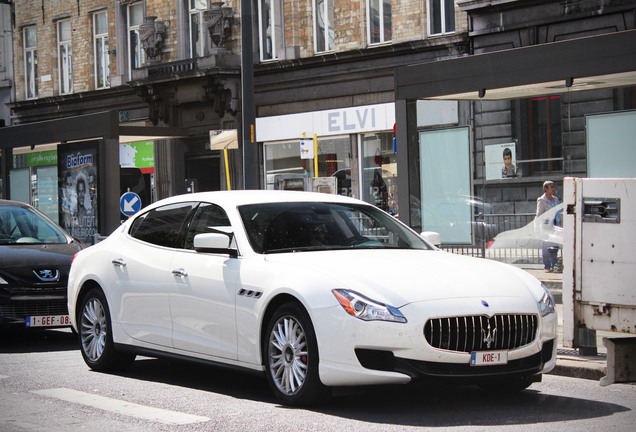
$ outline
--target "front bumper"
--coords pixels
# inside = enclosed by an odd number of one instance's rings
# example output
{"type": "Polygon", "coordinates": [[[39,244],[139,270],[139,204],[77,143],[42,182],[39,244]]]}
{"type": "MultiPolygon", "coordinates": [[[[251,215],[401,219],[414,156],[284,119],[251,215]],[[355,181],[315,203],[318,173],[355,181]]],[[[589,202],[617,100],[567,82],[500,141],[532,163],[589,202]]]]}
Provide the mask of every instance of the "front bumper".
{"type": "MultiPolygon", "coordinates": [[[[347,315],[340,306],[313,311],[313,318],[318,339],[320,362],[320,378],[324,385],[340,386],[370,384],[406,383],[413,380],[430,379],[459,380],[464,383],[477,382],[485,378],[512,376],[529,376],[548,372],[554,367],[556,360],[557,318],[554,314],[539,318],[535,337],[531,343],[508,351],[508,361],[506,365],[470,366],[470,353],[434,348],[428,344],[424,335],[424,328],[427,320],[434,317],[473,314],[475,308],[462,306],[462,301],[456,299],[452,301],[436,301],[429,304],[409,305],[401,309],[409,321],[403,324],[374,321],[366,322],[347,315]]],[[[507,307],[518,313],[538,313],[536,309],[518,304],[507,307]]],[[[489,313],[506,313],[506,308],[501,310],[493,310],[489,313]]]]}
{"type": "Polygon", "coordinates": [[[0,325],[20,325],[24,326],[26,322],[26,317],[31,316],[64,315],[68,314],[67,300],[65,295],[51,295],[41,296],[37,295],[27,296],[22,295],[18,296],[0,296],[0,325]]]}

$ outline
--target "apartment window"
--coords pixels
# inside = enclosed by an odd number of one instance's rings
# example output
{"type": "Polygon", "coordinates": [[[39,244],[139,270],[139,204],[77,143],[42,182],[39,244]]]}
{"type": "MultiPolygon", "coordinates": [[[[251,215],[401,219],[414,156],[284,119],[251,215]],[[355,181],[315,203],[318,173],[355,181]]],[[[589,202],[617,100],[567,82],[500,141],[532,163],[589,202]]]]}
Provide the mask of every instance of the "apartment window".
{"type": "Polygon", "coordinates": [[[367,0],[368,39],[370,44],[377,44],[392,41],[392,25],[391,0],[367,0]]]}
{"type": "Polygon", "coordinates": [[[189,0],[189,25],[190,29],[189,33],[190,51],[190,56],[193,58],[205,56],[206,40],[207,40],[206,29],[203,23],[203,12],[208,9],[208,0],[189,0]]]}
{"type": "Polygon", "coordinates": [[[428,0],[428,4],[429,34],[432,35],[451,33],[455,31],[455,11],[454,0],[428,0]]]}
{"type": "Polygon", "coordinates": [[[72,61],[71,38],[71,24],[69,19],[66,20],[58,21],[57,26],[58,61],[59,81],[59,88],[60,94],[67,94],[72,92],[72,61]]]}
{"type": "Polygon", "coordinates": [[[23,32],[24,60],[25,68],[25,95],[27,99],[37,98],[38,94],[38,89],[37,82],[38,78],[37,73],[37,40],[35,27],[24,27],[23,32]]]}
{"type": "Polygon", "coordinates": [[[314,40],[315,52],[322,52],[334,50],[334,29],[333,25],[334,21],[334,9],[333,0],[313,0],[314,12],[314,40]]]}
{"type": "Polygon", "coordinates": [[[110,67],[109,47],[108,24],[107,11],[96,13],[93,16],[93,34],[94,50],[95,86],[96,89],[101,89],[110,87],[110,67]]]}
{"type": "Polygon", "coordinates": [[[282,0],[259,0],[258,6],[259,20],[259,33],[260,57],[262,61],[277,59],[282,49],[282,21],[281,8],[282,0]]]}
{"type": "Polygon", "coordinates": [[[561,99],[559,95],[543,96],[526,100],[527,114],[527,131],[525,139],[527,140],[527,148],[522,150],[524,154],[529,160],[529,174],[540,175],[546,173],[562,173],[562,141],[561,118],[561,99]]]}
{"type": "Polygon", "coordinates": [[[143,22],[144,13],[143,2],[128,4],[127,11],[128,46],[128,54],[129,76],[132,77],[132,69],[139,68],[145,61],[145,54],[142,48],[140,37],[140,27],[143,22]]]}

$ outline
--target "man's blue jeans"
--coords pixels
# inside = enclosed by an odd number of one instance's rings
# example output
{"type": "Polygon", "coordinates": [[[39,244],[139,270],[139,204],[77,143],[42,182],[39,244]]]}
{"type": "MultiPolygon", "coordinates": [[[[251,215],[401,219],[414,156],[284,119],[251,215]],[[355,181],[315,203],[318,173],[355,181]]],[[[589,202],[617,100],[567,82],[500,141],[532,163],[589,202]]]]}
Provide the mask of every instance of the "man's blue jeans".
{"type": "Polygon", "coordinates": [[[542,244],[542,254],[544,269],[548,270],[553,269],[557,262],[559,246],[555,243],[544,241],[542,244]]]}

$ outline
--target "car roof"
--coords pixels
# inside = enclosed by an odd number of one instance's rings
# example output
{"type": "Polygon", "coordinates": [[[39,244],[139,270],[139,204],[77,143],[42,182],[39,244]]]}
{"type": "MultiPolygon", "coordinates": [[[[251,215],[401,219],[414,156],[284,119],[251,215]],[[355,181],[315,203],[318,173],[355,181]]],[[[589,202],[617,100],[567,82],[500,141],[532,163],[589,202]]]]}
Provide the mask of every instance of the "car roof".
{"type": "Polygon", "coordinates": [[[279,202],[326,202],[366,204],[363,202],[353,198],[338,195],[314,192],[270,190],[236,190],[230,191],[201,192],[189,194],[178,195],[158,201],[147,207],[148,208],[179,202],[190,201],[194,201],[213,202],[220,205],[229,207],[260,203],[279,202]]]}

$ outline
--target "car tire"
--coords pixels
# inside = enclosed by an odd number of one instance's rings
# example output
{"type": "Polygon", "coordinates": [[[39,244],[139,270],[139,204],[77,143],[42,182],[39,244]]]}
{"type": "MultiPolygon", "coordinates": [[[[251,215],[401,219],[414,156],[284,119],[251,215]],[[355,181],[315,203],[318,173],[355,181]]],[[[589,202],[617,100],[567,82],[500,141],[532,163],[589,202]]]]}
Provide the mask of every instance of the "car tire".
{"type": "Polygon", "coordinates": [[[315,404],[326,399],[329,395],[328,389],[321,383],[318,370],[319,356],[315,332],[309,316],[305,309],[299,303],[288,303],[279,307],[274,313],[268,323],[263,346],[263,355],[268,383],[279,401],[284,405],[301,406],[315,404]]]}
{"type": "Polygon", "coordinates": [[[125,368],[135,359],[135,355],[116,351],[113,341],[111,319],[107,302],[102,290],[93,287],[83,298],[77,321],[81,353],[87,365],[92,369],[98,371],[113,371],[125,368]]]}

